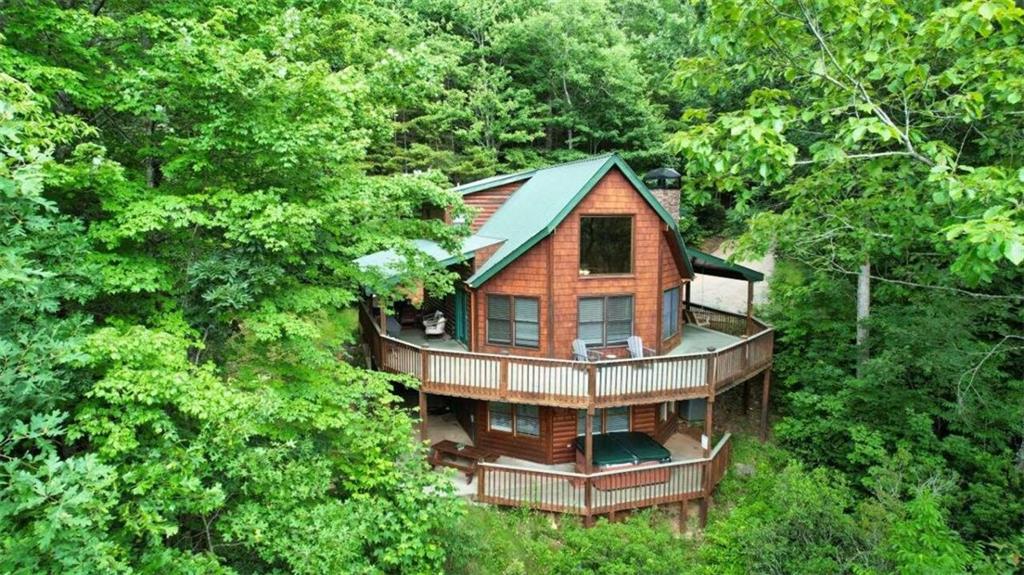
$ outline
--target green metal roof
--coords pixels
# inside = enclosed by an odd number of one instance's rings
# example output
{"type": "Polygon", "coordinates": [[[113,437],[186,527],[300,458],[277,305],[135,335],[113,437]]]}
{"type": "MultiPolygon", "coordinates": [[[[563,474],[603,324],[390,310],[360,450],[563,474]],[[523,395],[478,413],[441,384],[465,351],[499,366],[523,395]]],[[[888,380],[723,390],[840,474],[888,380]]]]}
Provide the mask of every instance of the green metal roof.
{"type": "MultiPolygon", "coordinates": [[[[466,238],[463,243],[459,254],[450,253],[437,243],[430,240],[414,240],[410,242],[414,248],[432,258],[443,267],[465,260],[477,250],[504,241],[503,239],[488,237],[479,234],[475,234],[466,238]]],[[[363,256],[354,260],[360,268],[366,269],[375,268],[387,276],[397,275],[401,270],[404,260],[404,256],[393,249],[387,249],[363,256]]]]}
{"type": "Polygon", "coordinates": [[[713,255],[691,248],[686,249],[687,259],[691,261],[692,266],[697,273],[755,282],[764,281],[764,274],[755,270],[733,263],[713,255]]]}
{"type": "Polygon", "coordinates": [[[465,195],[506,184],[524,180],[529,178],[538,170],[528,170],[512,174],[494,176],[471,182],[455,187],[454,191],[458,192],[465,195]]]}
{"type": "MultiPolygon", "coordinates": [[[[465,194],[510,182],[528,178],[524,184],[510,196],[479,230],[480,235],[507,240],[466,282],[470,287],[479,287],[555,230],[558,226],[607,172],[617,167],[658,214],[668,224],[682,255],[687,253],[676,222],[626,163],[617,154],[608,154],[504,177],[490,178],[455,188],[465,194]]],[[[682,257],[691,276],[693,271],[688,257],[682,257]]]]}

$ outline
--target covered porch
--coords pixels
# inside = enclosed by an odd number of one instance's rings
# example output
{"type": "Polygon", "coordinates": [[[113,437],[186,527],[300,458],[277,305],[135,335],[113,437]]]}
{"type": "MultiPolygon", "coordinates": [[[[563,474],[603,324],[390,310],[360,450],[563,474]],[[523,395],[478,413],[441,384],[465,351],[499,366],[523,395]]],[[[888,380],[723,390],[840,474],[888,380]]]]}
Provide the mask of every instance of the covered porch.
{"type": "MultiPolygon", "coordinates": [[[[473,447],[474,443],[453,412],[427,416],[426,436],[425,440],[430,446],[445,440],[473,447]]],[[[675,433],[662,444],[671,453],[672,461],[682,461],[698,459],[704,454],[699,440],[681,430],[675,433]]],[[[502,455],[493,463],[500,465],[521,468],[526,470],[574,473],[574,463],[544,464],[502,455]]],[[[463,474],[451,474],[449,469],[438,467],[434,472],[450,476],[455,492],[461,496],[475,496],[478,491],[478,473],[468,482],[463,474]]],[[[416,440],[421,437],[417,433],[416,440]]]]}

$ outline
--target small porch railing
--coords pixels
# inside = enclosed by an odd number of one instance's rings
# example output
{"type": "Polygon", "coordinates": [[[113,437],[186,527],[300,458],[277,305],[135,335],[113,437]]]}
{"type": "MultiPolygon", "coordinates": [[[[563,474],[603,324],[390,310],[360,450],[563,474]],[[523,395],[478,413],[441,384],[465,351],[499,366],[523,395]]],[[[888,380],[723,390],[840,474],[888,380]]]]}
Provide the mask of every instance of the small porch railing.
{"type": "Polygon", "coordinates": [[[476,472],[478,501],[496,505],[526,507],[537,510],[578,515],[588,517],[660,505],[678,504],[697,499],[706,501],[725,474],[731,458],[731,434],[726,434],[717,444],[709,456],[705,458],[588,474],[519,467],[492,463],[479,463],[476,472]]]}
{"type": "MultiPolygon", "coordinates": [[[[728,346],[711,352],[594,362],[589,362],[435,349],[416,345],[384,334],[366,307],[360,306],[360,320],[364,335],[379,369],[411,375],[420,381],[423,392],[480,399],[565,407],[604,407],[704,397],[721,392],[771,366],[774,332],[772,328],[755,319],[754,324],[759,331],[728,346]]],[[[717,315],[734,317],[744,323],[745,317],[713,309],[717,315]]],[[[731,330],[739,325],[729,319],[731,330]]],[[[727,327],[724,319],[719,322],[720,327],[727,327]]]]}

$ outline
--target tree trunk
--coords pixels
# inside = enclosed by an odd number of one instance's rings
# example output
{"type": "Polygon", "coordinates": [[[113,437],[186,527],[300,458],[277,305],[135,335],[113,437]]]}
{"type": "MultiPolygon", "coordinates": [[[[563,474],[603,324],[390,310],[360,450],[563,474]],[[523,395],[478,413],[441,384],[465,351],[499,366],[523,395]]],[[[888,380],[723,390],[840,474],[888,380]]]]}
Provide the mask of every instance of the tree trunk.
{"type": "Polygon", "coordinates": [[[857,295],[857,323],[856,342],[858,350],[857,361],[857,377],[861,377],[863,373],[863,368],[869,357],[869,329],[867,323],[870,313],[870,303],[871,299],[870,288],[870,261],[867,258],[861,266],[858,274],[857,295]]]}

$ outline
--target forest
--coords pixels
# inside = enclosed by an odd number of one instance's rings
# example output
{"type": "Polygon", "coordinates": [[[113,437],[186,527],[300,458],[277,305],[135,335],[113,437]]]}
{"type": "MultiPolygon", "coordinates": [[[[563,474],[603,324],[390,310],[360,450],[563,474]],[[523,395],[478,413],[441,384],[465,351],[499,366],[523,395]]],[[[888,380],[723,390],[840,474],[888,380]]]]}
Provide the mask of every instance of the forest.
{"type": "MultiPolygon", "coordinates": [[[[1012,0],[261,0],[3,0],[0,14],[0,573],[959,573],[1015,573],[1024,570],[1024,6],[1012,0]],[[669,165],[683,173],[681,229],[690,245],[715,237],[734,238],[741,257],[773,253],[779,262],[762,315],[777,328],[771,440],[740,437],[735,456],[757,472],[727,476],[705,531],[681,538],[657,512],[585,529],[529,513],[468,506],[429,468],[413,435],[417,414],[401,408],[390,376],[366,369],[349,355],[356,328],[351,309],[367,276],[352,260],[381,248],[407,249],[412,238],[458,243],[459,229],[421,217],[425,209],[464,210],[453,184],[615,150],[639,171],[669,165]]],[[[451,289],[451,274],[423,261],[407,271],[436,290],[451,289]]]]}

